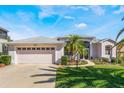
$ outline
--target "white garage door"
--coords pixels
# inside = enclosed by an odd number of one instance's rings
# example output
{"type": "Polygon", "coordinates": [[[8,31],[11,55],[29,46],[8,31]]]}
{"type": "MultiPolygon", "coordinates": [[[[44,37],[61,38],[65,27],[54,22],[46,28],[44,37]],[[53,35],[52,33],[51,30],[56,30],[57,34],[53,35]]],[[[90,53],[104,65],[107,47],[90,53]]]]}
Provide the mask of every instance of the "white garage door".
{"type": "Polygon", "coordinates": [[[31,64],[50,64],[54,63],[55,56],[54,55],[55,53],[54,48],[17,48],[17,63],[22,63],[29,64],[33,63],[31,64]]]}

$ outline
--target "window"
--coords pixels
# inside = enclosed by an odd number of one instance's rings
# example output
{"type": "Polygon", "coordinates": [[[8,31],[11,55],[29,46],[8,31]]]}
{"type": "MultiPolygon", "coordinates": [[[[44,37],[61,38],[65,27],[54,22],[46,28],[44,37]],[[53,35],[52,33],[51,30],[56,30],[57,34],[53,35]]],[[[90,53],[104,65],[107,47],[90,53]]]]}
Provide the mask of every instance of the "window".
{"type": "Polygon", "coordinates": [[[35,48],[32,48],[32,50],[35,50],[35,48]]]}
{"type": "Polygon", "coordinates": [[[31,50],[31,48],[27,48],[27,50],[31,50]]]}
{"type": "Polygon", "coordinates": [[[106,47],[105,45],[105,53],[106,55],[110,55],[111,54],[111,50],[112,46],[111,45],[107,45],[106,47]]]}
{"type": "Polygon", "coordinates": [[[50,48],[46,48],[46,50],[50,50],[50,48]]]}
{"type": "Polygon", "coordinates": [[[37,50],[40,50],[40,48],[37,48],[37,50]]]}
{"type": "Polygon", "coordinates": [[[42,50],[45,50],[45,48],[42,48],[42,50]]]}
{"type": "Polygon", "coordinates": [[[55,48],[51,48],[51,50],[55,50],[55,48]]]}
{"type": "Polygon", "coordinates": [[[26,50],[26,48],[22,48],[22,50],[26,50]]]}
{"type": "Polygon", "coordinates": [[[21,50],[21,48],[17,48],[17,50],[21,50]]]}

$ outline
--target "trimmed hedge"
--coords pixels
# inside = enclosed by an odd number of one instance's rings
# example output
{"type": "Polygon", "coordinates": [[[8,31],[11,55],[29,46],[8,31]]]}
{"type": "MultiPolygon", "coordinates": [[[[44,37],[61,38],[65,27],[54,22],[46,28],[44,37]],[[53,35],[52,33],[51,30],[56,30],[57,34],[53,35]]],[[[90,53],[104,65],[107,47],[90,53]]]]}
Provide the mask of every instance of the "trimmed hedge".
{"type": "Polygon", "coordinates": [[[11,64],[11,56],[5,55],[1,55],[0,58],[0,63],[7,65],[11,64]]]}
{"type": "Polygon", "coordinates": [[[67,65],[68,61],[68,56],[62,56],[61,59],[61,65],[67,65]]]}

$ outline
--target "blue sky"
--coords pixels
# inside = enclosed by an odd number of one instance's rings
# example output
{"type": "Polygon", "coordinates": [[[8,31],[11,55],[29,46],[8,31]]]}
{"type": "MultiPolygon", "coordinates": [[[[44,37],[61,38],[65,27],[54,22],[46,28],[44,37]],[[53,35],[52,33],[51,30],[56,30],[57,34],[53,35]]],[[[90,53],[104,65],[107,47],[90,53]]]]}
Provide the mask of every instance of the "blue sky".
{"type": "MultiPolygon", "coordinates": [[[[124,6],[78,6],[68,6],[70,5],[64,6],[18,6],[14,6],[10,5],[12,6],[0,6],[0,26],[9,30],[9,34],[13,40],[21,39],[26,38],[38,36],[45,36],[49,37],[64,36],[70,34],[78,34],[82,36],[94,36],[100,39],[107,38],[115,39],[116,35],[117,35],[118,31],[124,27],[124,22],[121,22],[121,19],[124,15],[124,6]]],[[[124,36],[123,34],[122,37],[124,36]]]]}

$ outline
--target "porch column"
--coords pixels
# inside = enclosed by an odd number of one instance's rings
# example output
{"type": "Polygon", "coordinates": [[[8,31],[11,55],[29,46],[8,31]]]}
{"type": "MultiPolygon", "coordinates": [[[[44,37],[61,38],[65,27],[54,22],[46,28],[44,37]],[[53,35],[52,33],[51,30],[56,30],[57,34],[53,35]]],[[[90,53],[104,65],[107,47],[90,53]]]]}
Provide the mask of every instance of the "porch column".
{"type": "Polygon", "coordinates": [[[85,59],[84,52],[84,48],[83,51],[83,61],[85,59]]]}

